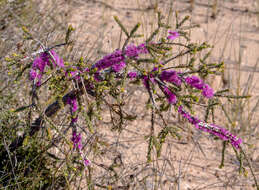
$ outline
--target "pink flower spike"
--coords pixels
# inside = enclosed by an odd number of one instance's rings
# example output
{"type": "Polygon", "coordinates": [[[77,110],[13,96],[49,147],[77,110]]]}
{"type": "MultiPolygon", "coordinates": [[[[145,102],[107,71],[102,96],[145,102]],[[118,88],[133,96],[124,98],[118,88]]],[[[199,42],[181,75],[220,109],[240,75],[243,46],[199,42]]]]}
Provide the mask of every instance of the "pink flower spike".
{"type": "Polygon", "coordinates": [[[138,46],[137,47],[139,55],[140,54],[147,54],[148,52],[148,51],[145,44],[143,43],[138,46]]]}
{"type": "Polygon", "coordinates": [[[78,119],[77,115],[76,117],[72,117],[71,121],[72,123],[76,123],[78,119]]]}
{"type": "Polygon", "coordinates": [[[130,72],[129,71],[128,76],[131,80],[137,77],[137,72],[130,72]]]}
{"type": "Polygon", "coordinates": [[[194,76],[187,77],[185,78],[185,82],[192,87],[196,88],[197,89],[202,90],[202,95],[207,98],[212,98],[214,96],[214,92],[212,88],[207,84],[203,82],[203,80],[198,77],[193,75],[194,76]]]}
{"type": "Polygon", "coordinates": [[[167,97],[169,103],[172,104],[176,104],[177,100],[177,98],[175,94],[170,91],[172,90],[169,90],[166,86],[164,89],[164,92],[167,97]]]}
{"type": "Polygon", "coordinates": [[[181,86],[181,82],[182,82],[180,77],[179,77],[177,72],[173,70],[171,70],[165,71],[167,70],[163,71],[162,72],[160,76],[160,78],[163,82],[164,81],[170,82],[176,85],[177,86],[181,86]]]}
{"type": "Polygon", "coordinates": [[[127,64],[123,61],[119,62],[121,63],[115,63],[112,67],[112,68],[114,72],[118,72],[122,70],[126,65],[127,64]]]}
{"type": "Polygon", "coordinates": [[[72,138],[71,139],[73,143],[73,149],[74,151],[77,147],[80,151],[82,149],[81,138],[81,134],[80,133],[78,134],[74,131],[73,130],[72,138]]]}
{"type": "Polygon", "coordinates": [[[89,72],[91,70],[88,68],[86,68],[82,71],[85,72],[89,72]]]}
{"type": "Polygon", "coordinates": [[[97,70],[102,70],[112,66],[117,63],[119,63],[124,60],[124,55],[123,57],[122,52],[121,50],[117,50],[112,53],[103,57],[103,58],[96,63],[94,67],[96,67],[99,69],[97,70]]]}
{"type": "Polygon", "coordinates": [[[127,56],[130,57],[138,57],[139,51],[137,47],[133,44],[131,44],[126,47],[126,51],[125,51],[127,56]]]}
{"type": "Polygon", "coordinates": [[[64,68],[64,64],[63,59],[59,57],[57,53],[53,50],[51,50],[50,53],[52,56],[50,56],[52,61],[53,61],[53,65],[56,66],[55,63],[58,64],[56,65],[62,68],[64,68]],[[54,58],[54,60],[52,59],[54,58]],[[52,57],[53,55],[53,58],[52,57]]]}
{"type": "Polygon", "coordinates": [[[75,97],[71,98],[69,97],[67,101],[68,104],[70,105],[72,113],[76,112],[78,108],[77,101],[77,99],[75,97]]]}
{"type": "Polygon", "coordinates": [[[203,80],[198,77],[193,75],[194,76],[187,77],[185,78],[185,82],[190,85],[190,86],[200,90],[202,90],[204,86],[204,84],[203,80]]]}
{"type": "Polygon", "coordinates": [[[214,96],[214,92],[212,88],[207,84],[204,84],[203,90],[202,93],[204,97],[211,98],[214,96]]]}
{"type": "Polygon", "coordinates": [[[84,164],[85,166],[89,166],[90,164],[90,160],[89,160],[85,158],[84,159],[84,164]]]}
{"type": "Polygon", "coordinates": [[[30,74],[30,80],[34,80],[37,76],[37,72],[33,69],[31,69],[30,74]]]}
{"type": "Polygon", "coordinates": [[[181,115],[189,121],[189,123],[193,124],[196,128],[205,132],[207,132],[218,137],[224,141],[228,141],[237,149],[239,149],[242,142],[243,141],[232,134],[232,133],[225,129],[214,124],[209,124],[204,122],[193,116],[192,116],[187,112],[183,110],[182,106],[179,106],[178,111],[181,115]]]}
{"type": "Polygon", "coordinates": [[[40,87],[39,86],[41,85],[42,73],[38,73],[36,77],[37,77],[38,81],[36,82],[36,86],[40,87]]]}
{"type": "Polygon", "coordinates": [[[36,86],[39,87],[41,85],[41,81],[40,80],[36,82],[36,86]]]}
{"type": "Polygon", "coordinates": [[[149,77],[145,75],[144,77],[143,75],[142,81],[147,90],[150,90],[150,83],[148,82],[155,83],[155,80],[153,76],[152,75],[151,73],[149,76],[149,77]]]}
{"type": "Polygon", "coordinates": [[[180,35],[177,31],[173,31],[169,30],[168,32],[169,34],[167,38],[168,39],[173,40],[180,36],[180,35]]]}
{"type": "Polygon", "coordinates": [[[40,55],[33,60],[32,69],[30,72],[30,80],[34,80],[37,76],[38,80],[36,83],[37,86],[40,86],[41,84],[41,80],[42,76],[44,73],[45,68],[48,64],[49,67],[51,64],[52,63],[55,68],[56,64],[60,67],[64,67],[64,64],[63,59],[62,59],[58,56],[54,50],[49,51],[51,52],[44,52],[40,53],[40,55]]]}
{"type": "Polygon", "coordinates": [[[48,63],[44,60],[46,59],[41,55],[41,56],[34,59],[32,67],[34,69],[36,69],[41,70],[39,71],[43,73],[46,65],[48,63]]]}

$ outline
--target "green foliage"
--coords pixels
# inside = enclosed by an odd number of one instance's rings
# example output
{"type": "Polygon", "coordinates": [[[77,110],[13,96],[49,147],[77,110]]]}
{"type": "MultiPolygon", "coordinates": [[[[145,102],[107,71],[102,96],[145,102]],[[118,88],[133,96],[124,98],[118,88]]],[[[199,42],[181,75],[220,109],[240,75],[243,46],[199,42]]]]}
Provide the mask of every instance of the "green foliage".
{"type": "Polygon", "coordinates": [[[0,165],[1,171],[0,180],[0,184],[2,184],[2,187],[8,187],[8,189],[44,189],[49,186],[58,187],[64,186],[64,181],[59,181],[63,176],[59,174],[53,177],[53,172],[51,168],[53,167],[53,162],[46,153],[46,142],[39,140],[38,136],[32,137],[28,137],[24,140],[23,145],[14,152],[11,151],[8,145],[16,138],[18,133],[24,133],[24,131],[19,131],[19,126],[25,127],[23,122],[19,120],[15,112],[7,111],[2,111],[0,114],[1,123],[0,130],[1,128],[0,137],[0,161],[1,159],[0,165]]]}

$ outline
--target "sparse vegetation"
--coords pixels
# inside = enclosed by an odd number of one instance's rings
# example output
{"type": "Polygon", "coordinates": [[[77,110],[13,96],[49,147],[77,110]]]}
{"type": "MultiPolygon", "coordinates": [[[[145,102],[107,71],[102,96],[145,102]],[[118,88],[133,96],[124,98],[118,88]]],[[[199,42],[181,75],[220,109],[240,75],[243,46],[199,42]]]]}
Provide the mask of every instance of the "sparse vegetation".
{"type": "MultiPolygon", "coordinates": [[[[241,18],[239,28],[232,22],[223,30],[218,26],[212,35],[208,29],[210,23],[222,19],[221,13],[228,9],[243,14],[241,7],[228,8],[230,3],[218,0],[212,2],[194,0],[189,2],[175,1],[160,2],[153,0],[147,1],[133,0],[139,7],[131,9],[128,4],[113,4],[109,1],[46,1],[38,2],[33,0],[27,1],[0,1],[1,14],[0,19],[1,36],[0,41],[0,82],[0,189],[166,189],[259,189],[257,180],[259,166],[257,116],[258,98],[256,94],[256,76],[258,60],[253,60],[253,66],[247,66],[249,57],[246,53],[244,25],[241,18]],[[88,20],[86,32],[78,20],[73,20],[73,16],[80,13],[81,3],[98,11],[88,20]],[[200,7],[206,9],[205,24],[194,20],[200,7]],[[208,27],[201,39],[197,40],[193,33],[203,34],[201,29],[204,25],[208,27]],[[245,76],[243,70],[250,72],[245,76]],[[131,18],[129,23],[126,18],[131,18]]],[[[247,10],[249,15],[258,16],[256,12],[247,10]]]]}

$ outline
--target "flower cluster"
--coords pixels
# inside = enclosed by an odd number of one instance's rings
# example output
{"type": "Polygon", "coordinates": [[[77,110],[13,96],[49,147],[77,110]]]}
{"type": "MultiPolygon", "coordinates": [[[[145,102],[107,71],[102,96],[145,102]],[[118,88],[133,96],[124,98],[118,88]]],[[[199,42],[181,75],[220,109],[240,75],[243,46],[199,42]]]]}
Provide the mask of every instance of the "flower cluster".
{"type": "Polygon", "coordinates": [[[178,112],[192,124],[198,129],[209,133],[214,135],[225,141],[229,141],[235,148],[240,148],[240,143],[241,145],[242,141],[240,138],[238,138],[232,134],[227,130],[223,128],[213,124],[209,124],[200,120],[199,119],[195,117],[190,115],[189,113],[184,110],[182,106],[179,106],[178,108],[178,112]]]}
{"type": "Polygon", "coordinates": [[[169,30],[169,34],[167,38],[168,39],[173,40],[179,37],[180,35],[177,31],[173,31],[169,30]]]}
{"type": "MultiPolygon", "coordinates": [[[[165,70],[156,76],[163,82],[168,82],[180,87],[182,83],[182,81],[193,87],[197,89],[202,90],[202,95],[207,98],[212,98],[214,95],[213,89],[207,84],[205,83],[199,78],[195,76],[188,77],[184,78],[178,75],[182,73],[172,70],[165,70]]],[[[143,83],[146,88],[146,89],[150,90],[150,87],[149,82],[156,83],[155,77],[155,73],[154,72],[158,71],[158,67],[154,67],[152,71],[152,72],[147,75],[143,75],[142,78],[143,83]]],[[[174,104],[177,102],[177,98],[175,94],[167,87],[166,86],[162,86],[161,88],[163,92],[166,96],[170,104],[174,104]]],[[[127,74],[131,79],[137,77],[137,73],[131,72],[127,74]]]]}
{"type": "Polygon", "coordinates": [[[158,77],[163,81],[164,81],[172,83],[178,86],[180,86],[182,82],[181,79],[176,71],[172,70],[165,70],[163,71],[162,71],[160,76],[158,77]]]}
{"type": "Polygon", "coordinates": [[[202,92],[203,96],[208,98],[212,98],[214,95],[213,89],[207,84],[203,82],[204,81],[196,76],[185,77],[185,82],[190,85],[190,86],[200,90],[202,90],[202,92]]]}
{"type": "Polygon", "coordinates": [[[74,124],[77,122],[78,115],[77,117],[75,114],[78,109],[77,101],[76,97],[69,97],[67,101],[67,102],[70,106],[71,115],[72,117],[71,124],[73,128],[73,131],[71,140],[73,143],[73,150],[77,149],[78,150],[80,155],[83,159],[84,161],[84,165],[87,166],[90,164],[90,160],[83,154],[82,149],[82,139],[81,134],[76,132],[76,129],[74,124]]]}
{"type": "Polygon", "coordinates": [[[132,80],[132,79],[137,78],[138,75],[137,72],[128,72],[127,76],[132,80]]]}
{"type": "Polygon", "coordinates": [[[122,61],[124,61],[124,57],[121,50],[117,50],[115,51],[114,52],[110,54],[105,56],[94,65],[94,66],[99,69],[97,70],[102,70],[110,67],[116,64],[118,64],[122,61]]]}
{"type": "MultiPolygon", "coordinates": [[[[177,73],[176,72],[171,70],[172,71],[162,71],[161,74],[158,74],[158,78],[162,81],[164,82],[165,81],[170,82],[178,86],[181,85],[181,81],[177,73]]],[[[142,80],[143,84],[148,91],[150,90],[150,82],[154,84],[157,84],[157,80],[155,80],[155,75],[153,72],[158,70],[156,66],[152,71],[152,72],[147,75],[143,75],[142,78],[142,80]]],[[[177,100],[177,98],[175,94],[165,85],[159,87],[161,88],[161,89],[167,98],[169,103],[172,104],[176,104],[177,100]]],[[[127,75],[131,74],[132,76],[132,73],[130,73],[127,75]]]]}
{"type": "Polygon", "coordinates": [[[122,70],[126,65],[127,64],[123,61],[120,62],[116,64],[112,65],[112,69],[114,72],[118,72],[122,70]]]}
{"type": "Polygon", "coordinates": [[[78,119],[78,115],[77,117],[76,112],[78,108],[77,101],[76,97],[69,97],[67,100],[67,104],[70,105],[71,119],[71,124],[73,127],[75,122],[76,123],[78,119]]]}
{"type": "Polygon", "coordinates": [[[114,72],[118,72],[122,70],[126,65],[126,61],[125,63],[126,57],[133,58],[137,58],[140,54],[144,54],[148,53],[145,44],[141,44],[138,46],[133,45],[135,44],[129,44],[125,49],[125,56],[122,51],[123,50],[117,50],[110,54],[105,56],[94,65],[98,70],[99,71],[111,67],[114,72]]]}
{"type": "MultiPolygon", "coordinates": [[[[180,74],[179,73],[173,70],[163,70],[158,76],[159,79],[163,82],[167,82],[172,83],[177,86],[181,86],[182,81],[178,74],[180,74]]],[[[158,67],[154,67],[152,71],[148,76],[144,76],[142,77],[142,81],[146,89],[150,90],[150,88],[149,81],[153,83],[156,83],[156,81],[153,73],[157,71],[158,71],[158,67]]],[[[177,98],[175,94],[167,87],[165,86],[161,86],[161,89],[166,96],[170,104],[176,104],[177,100],[177,98]]],[[[173,40],[180,36],[180,35],[177,31],[173,31],[169,30],[169,34],[167,38],[171,40],[173,40]]],[[[131,73],[130,73],[128,74],[131,79],[135,77],[137,77],[131,73]]]]}
{"type": "Polygon", "coordinates": [[[62,58],[60,58],[54,50],[50,50],[49,52],[43,52],[38,56],[40,57],[36,57],[33,62],[31,71],[30,72],[30,80],[35,80],[37,77],[37,80],[36,85],[39,86],[41,85],[41,82],[42,76],[44,72],[46,65],[51,66],[51,64],[55,67],[57,66],[61,68],[64,68],[64,63],[62,58]]]}
{"type": "Polygon", "coordinates": [[[82,149],[81,137],[81,134],[79,133],[78,135],[76,131],[73,131],[72,138],[71,139],[73,143],[73,149],[74,151],[77,147],[79,151],[80,150],[82,149]]]}
{"type": "Polygon", "coordinates": [[[142,44],[138,45],[140,46],[136,46],[133,44],[131,44],[126,47],[126,51],[125,52],[126,56],[131,58],[135,57],[136,58],[141,54],[147,54],[148,52],[148,51],[144,43],[142,44]]]}
{"type": "Polygon", "coordinates": [[[81,135],[80,133],[76,134],[78,133],[74,130],[72,134],[72,136],[71,140],[73,143],[73,150],[77,149],[79,152],[79,153],[83,160],[84,165],[86,166],[90,165],[91,162],[90,161],[84,154],[82,151],[82,140],[81,135]]]}
{"type": "Polygon", "coordinates": [[[169,103],[172,104],[176,104],[177,102],[177,98],[175,94],[174,93],[173,94],[171,90],[166,87],[164,87],[163,90],[164,93],[167,97],[169,103]]]}
{"type": "Polygon", "coordinates": [[[72,114],[73,113],[75,113],[77,111],[78,107],[76,97],[69,97],[67,101],[67,102],[70,106],[72,114]]]}

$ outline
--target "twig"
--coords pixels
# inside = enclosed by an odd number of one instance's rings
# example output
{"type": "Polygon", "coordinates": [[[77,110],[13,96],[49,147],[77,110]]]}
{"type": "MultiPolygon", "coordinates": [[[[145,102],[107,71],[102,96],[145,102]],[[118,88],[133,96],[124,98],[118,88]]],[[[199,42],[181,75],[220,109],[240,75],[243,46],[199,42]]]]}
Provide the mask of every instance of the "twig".
{"type": "Polygon", "coordinates": [[[240,151],[243,153],[244,157],[246,160],[248,164],[248,166],[254,179],[255,185],[257,189],[258,190],[259,190],[259,187],[256,176],[255,175],[253,170],[252,165],[243,148],[241,147],[240,146],[240,151]]]}
{"type": "MultiPolygon", "coordinates": [[[[11,157],[10,152],[6,143],[5,138],[4,136],[3,138],[4,142],[4,146],[8,154],[8,158],[9,157],[12,169],[12,171],[14,178],[16,185],[17,183],[16,177],[15,173],[14,168],[11,157]]],[[[20,187],[18,184],[18,189],[20,189],[20,187]]]]}

